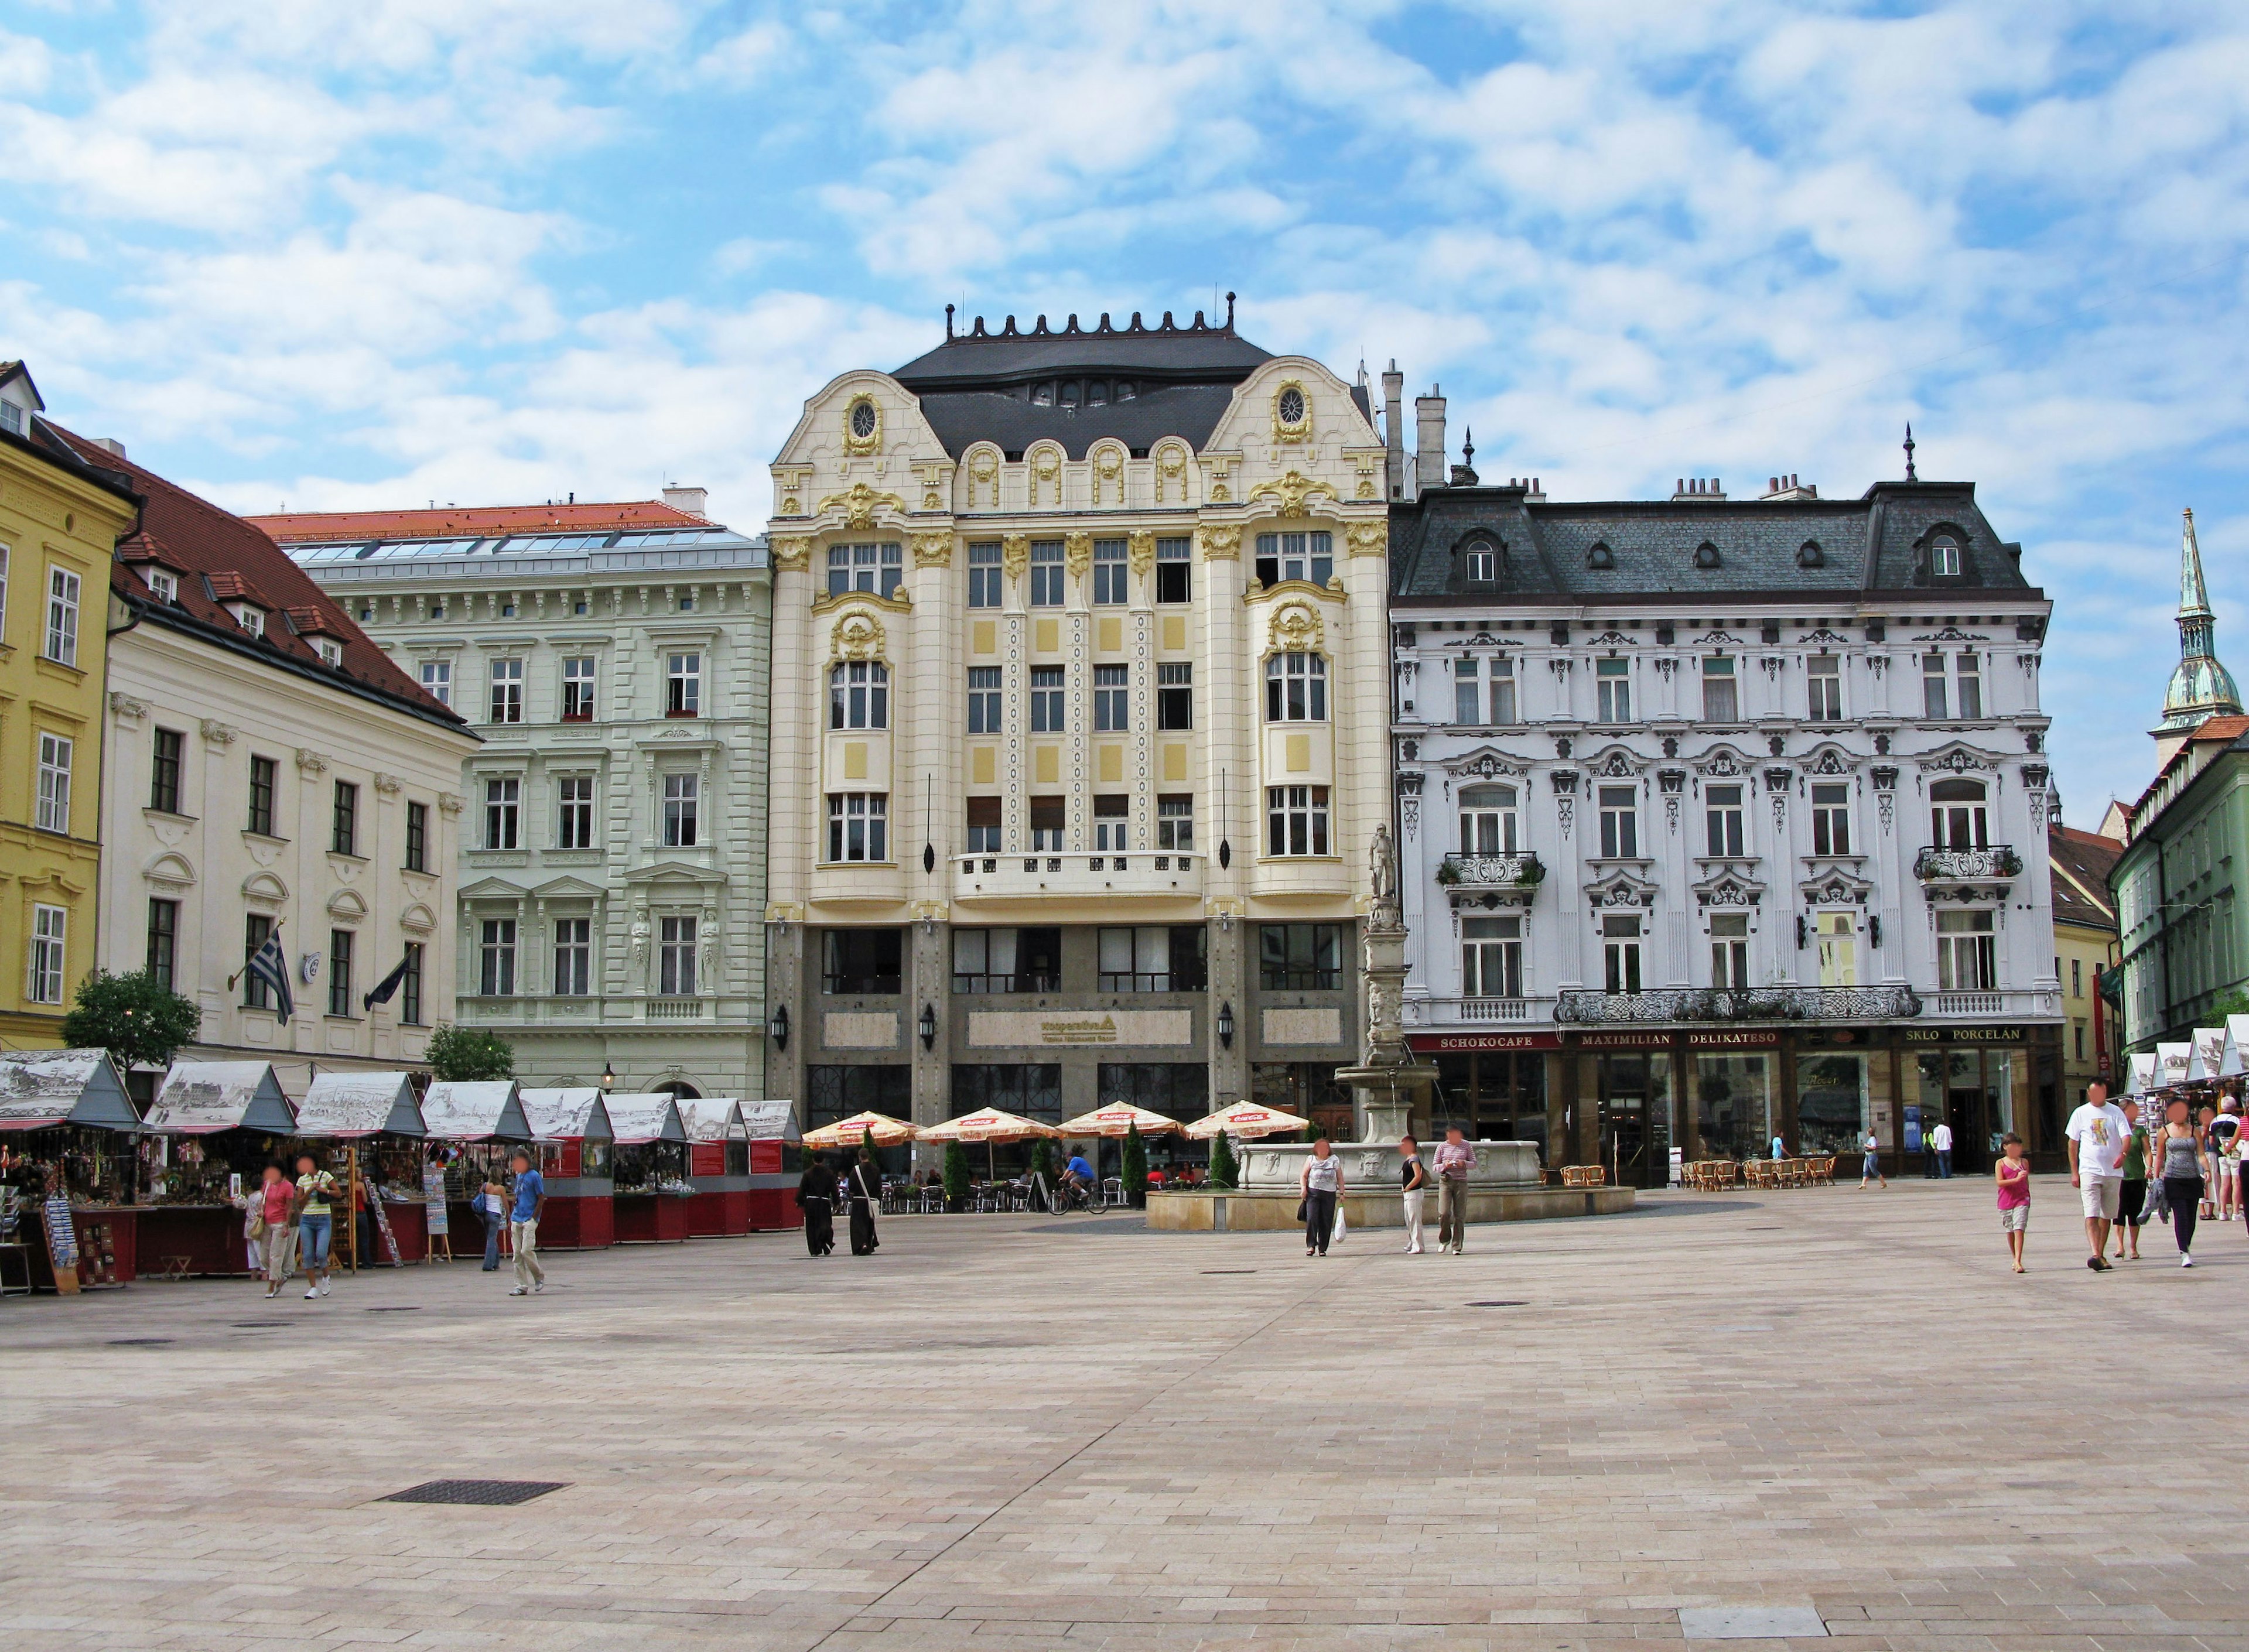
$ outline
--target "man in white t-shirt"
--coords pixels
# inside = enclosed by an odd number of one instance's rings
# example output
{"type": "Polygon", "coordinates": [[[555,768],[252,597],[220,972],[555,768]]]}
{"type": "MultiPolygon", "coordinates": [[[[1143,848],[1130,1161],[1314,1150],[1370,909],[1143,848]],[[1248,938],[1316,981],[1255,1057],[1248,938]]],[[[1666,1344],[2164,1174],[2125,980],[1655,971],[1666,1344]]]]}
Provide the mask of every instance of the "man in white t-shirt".
{"type": "Polygon", "coordinates": [[[2111,1226],[2117,1216],[2122,1179],[2122,1162],[2129,1144],[2130,1127],[2122,1110],[2108,1101],[2105,1085],[2096,1082],[2088,1087],[2086,1102],[2072,1113],[2066,1132],[2073,1185],[2080,1190],[2083,1215],[2091,1251],[2087,1266],[2094,1270],[2109,1270],[2104,1252],[2111,1226]]]}
{"type": "Polygon", "coordinates": [[[1952,1173],[1953,1133],[1948,1123],[1938,1122],[1932,1132],[1932,1142],[1935,1149],[1939,1179],[1950,1179],[1952,1173]]]}

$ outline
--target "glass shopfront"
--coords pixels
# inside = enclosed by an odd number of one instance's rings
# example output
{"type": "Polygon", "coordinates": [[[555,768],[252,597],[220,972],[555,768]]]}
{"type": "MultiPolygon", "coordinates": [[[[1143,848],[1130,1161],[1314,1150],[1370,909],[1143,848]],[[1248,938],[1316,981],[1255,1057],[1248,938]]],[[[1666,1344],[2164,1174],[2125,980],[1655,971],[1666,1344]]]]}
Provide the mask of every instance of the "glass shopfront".
{"type": "Polygon", "coordinates": [[[1335,1064],[1313,1063],[1255,1063],[1251,1066],[1252,1098],[1261,1106],[1274,1107],[1308,1118],[1333,1140],[1350,1141],[1357,1136],[1351,1091],[1334,1081],[1335,1064]]]}
{"type": "Polygon", "coordinates": [[[1668,1185],[1673,1134],[1673,1056],[1665,1050],[1606,1052],[1594,1057],[1599,1114],[1599,1153],[1618,1186],[1658,1187],[1668,1185]]]}
{"type": "Polygon", "coordinates": [[[1909,1157],[1922,1151],[1922,1144],[1939,1121],[1950,1125],[1953,1139],[1953,1163],[1956,1172],[1987,1172],[2000,1153],[2004,1135],[2015,1129],[2012,1086],[2016,1053],[2008,1050],[1957,1046],[1942,1050],[1920,1052],[1914,1057],[1917,1097],[1909,1096],[1902,1148],[1909,1157]]]}
{"type": "Polygon", "coordinates": [[[1432,1112],[1433,1134],[1457,1124],[1471,1139],[1530,1141],[1537,1146],[1542,1167],[1553,1164],[1549,1140],[1545,1054],[1535,1052],[1479,1051],[1437,1057],[1439,1076],[1432,1112]]]}
{"type": "Polygon", "coordinates": [[[1872,1121],[1867,1057],[1858,1054],[1803,1053],[1795,1057],[1797,1105],[1797,1139],[1788,1146],[1798,1155],[1855,1157],[1872,1121]]]}
{"type": "MultiPolygon", "coordinates": [[[[1208,1069],[1204,1063],[1102,1063],[1098,1070],[1098,1096],[1100,1106],[1128,1105],[1159,1112],[1188,1124],[1209,1112],[1208,1069]]],[[[1207,1162],[1207,1145],[1173,1132],[1144,1136],[1149,1169],[1160,1170],[1207,1162]]],[[[1103,1141],[1104,1165],[1113,1149],[1121,1174],[1121,1140],[1103,1141]]]]}
{"type": "Polygon", "coordinates": [[[1772,1118],[1770,1058],[1763,1054],[1748,1055],[1696,1051],[1691,1055],[1696,1127],[1703,1158],[1741,1160],[1770,1155],[1772,1118]]]}

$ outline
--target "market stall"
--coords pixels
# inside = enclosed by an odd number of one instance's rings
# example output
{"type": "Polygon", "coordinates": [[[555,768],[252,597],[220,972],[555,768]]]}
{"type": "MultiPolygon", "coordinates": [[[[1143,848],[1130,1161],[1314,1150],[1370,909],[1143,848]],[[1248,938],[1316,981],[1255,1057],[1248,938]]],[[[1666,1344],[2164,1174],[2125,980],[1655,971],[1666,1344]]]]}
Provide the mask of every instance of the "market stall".
{"type": "Polygon", "coordinates": [[[139,1178],[134,1137],[141,1121],[107,1050],[0,1051],[0,1289],[12,1295],[34,1287],[74,1293],[80,1289],[129,1284],[135,1276],[138,1212],[133,1202],[139,1178]]]}
{"type": "Polygon", "coordinates": [[[687,1134],[675,1098],[664,1091],[607,1097],[606,1105],[614,1136],[615,1238],[616,1242],[684,1242],[687,1236],[687,1134]]]}
{"type": "Polygon", "coordinates": [[[749,1178],[748,1219],[750,1231],[797,1230],[803,1226],[803,1211],[794,1197],[802,1173],[803,1153],[797,1125],[794,1103],[787,1098],[744,1101],[741,1105],[748,1147],[749,1178]]]}
{"type": "Polygon", "coordinates": [[[688,1180],[691,1190],[686,1210],[687,1229],[690,1237],[743,1236],[750,1231],[750,1144],[741,1104],[733,1098],[683,1099],[677,1104],[688,1137],[688,1180]]]}
{"type": "Polygon", "coordinates": [[[346,1190],[355,1220],[338,1225],[334,1245],[338,1261],[352,1269],[423,1261],[428,1250],[423,1173],[426,1126],[408,1072],[326,1072],[314,1077],[299,1106],[296,1150],[310,1151],[346,1190]]]}
{"type": "Polygon", "coordinates": [[[519,1085],[512,1081],[441,1081],[430,1084],[421,1101],[430,1157],[424,1167],[424,1187],[434,1256],[481,1259],[486,1229],[473,1201],[487,1178],[506,1183],[514,1147],[530,1144],[533,1133],[520,1102],[519,1085]]]}
{"type": "Polygon", "coordinates": [[[296,1113],[267,1062],[197,1063],[175,1062],[142,1122],[144,1193],[138,1221],[137,1266],[143,1276],[244,1275],[250,1271],[240,1198],[259,1182],[265,1166],[278,1162],[297,1130],[296,1113]]]}
{"type": "Polygon", "coordinates": [[[539,1250],[606,1248],[616,1241],[612,1172],[613,1130],[602,1092],[595,1087],[522,1090],[519,1099],[533,1134],[546,1194],[536,1241],[539,1250]]]}

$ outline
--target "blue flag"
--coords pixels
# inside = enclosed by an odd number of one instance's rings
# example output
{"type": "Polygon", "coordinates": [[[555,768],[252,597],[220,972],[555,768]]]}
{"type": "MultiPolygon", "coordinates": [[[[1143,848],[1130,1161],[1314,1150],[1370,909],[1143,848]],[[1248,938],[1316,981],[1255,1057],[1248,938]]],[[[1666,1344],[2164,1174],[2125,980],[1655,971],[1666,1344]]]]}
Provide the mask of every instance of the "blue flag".
{"type": "Polygon", "coordinates": [[[265,982],[272,995],[279,1022],[285,1026],[293,1014],[293,1000],[290,986],[287,960],[280,946],[278,931],[269,936],[251,960],[247,968],[253,977],[265,982]]]}

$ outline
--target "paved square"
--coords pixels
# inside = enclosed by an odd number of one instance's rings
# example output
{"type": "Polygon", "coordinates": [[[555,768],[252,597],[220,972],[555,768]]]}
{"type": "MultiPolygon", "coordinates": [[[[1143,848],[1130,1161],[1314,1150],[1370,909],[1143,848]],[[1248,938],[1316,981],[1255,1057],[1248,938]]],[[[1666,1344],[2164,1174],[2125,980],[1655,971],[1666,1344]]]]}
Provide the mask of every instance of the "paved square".
{"type": "Polygon", "coordinates": [[[794,1236],[551,1257],[548,1293],[521,1300],[471,1264],[344,1280],[322,1304],[211,1282],[0,1304],[0,1634],[10,1646],[62,1649],[307,1647],[889,1649],[1574,1649],[1683,1640],[1682,1608],[1806,1607],[1857,1649],[2249,1649],[2249,1232],[2211,1223],[2191,1274],[2156,1229],[2139,1265],[2089,1275],[2066,1183],[2039,1179],[2026,1277],[2012,1276],[1984,1183],[1651,1197],[1630,1217],[1476,1229],[1463,1258],[1397,1255],[1395,1230],[1356,1233],[1324,1263],[1282,1235],[1152,1236],[1130,1217],[891,1219],[878,1257],[808,1262],[794,1236]],[[517,1507],[399,1504],[389,1494],[450,1478],[567,1483],[517,1507]]]}

